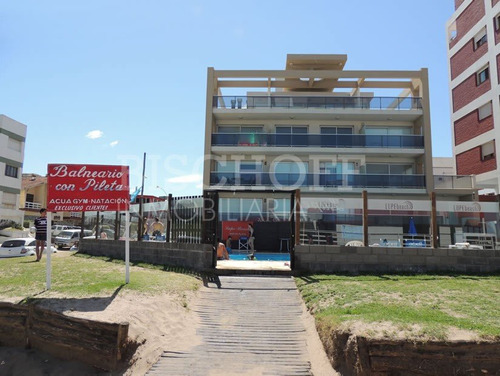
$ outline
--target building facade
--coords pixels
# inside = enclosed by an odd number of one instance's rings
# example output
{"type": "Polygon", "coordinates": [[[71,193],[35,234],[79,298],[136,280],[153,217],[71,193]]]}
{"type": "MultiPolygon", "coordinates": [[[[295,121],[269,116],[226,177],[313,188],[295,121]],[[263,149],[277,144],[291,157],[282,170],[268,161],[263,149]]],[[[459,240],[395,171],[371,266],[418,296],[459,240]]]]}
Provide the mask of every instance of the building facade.
{"type": "Polygon", "coordinates": [[[447,24],[448,40],[449,82],[451,103],[453,152],[458,176],[475,174],[477,187],[495,189],[499,194],[500,175],[498,167],[500,124],[500,15],[500,0],[455,0],[455,11],[447,24]]]}
{"type": "Polygon", "coordinates": [[[24,160],[24,152],[27,128],[25,125],[10,118],[4,115],[0,115],[0,220],[11,220],[22,225],[24,220],[24,212],[19,209],[20,201],[20,195],[22,184],[22,168],[24,160]]]}
{"type": "Polygon", "coordinates": [[[442,231],[443,242],[454,243],[456,227],[459,234],[463,216],[451,214],[459,202],[473,200],[475,189],[473,176],[433,175],[428,75],[427,68],[416,71],[344,71],[347,55],[288,55],[285,70],[217,70],[208,67],[205,143],[204,190],[218,191],[219,237],[224,239],[235,234],[245,237],[247,223],[255,224],[256,247],[260,249],[284,249],[282,240],[290,236],[289,223],[297,197],[290,193],[300,189],[300,242],[314,244],[343,244],[362,238],[363,221],[369,221],[369,244],[384,240],[402,243],[406,234],[423,236],[416,244],[427,245],[432,232],[442,231]],[[430,223],[432,194],[444,202],[438,203],[438,218],[433,231],[430,223]],[[368,199],[368,207],[363,202],[364,194],[368,199]]]}

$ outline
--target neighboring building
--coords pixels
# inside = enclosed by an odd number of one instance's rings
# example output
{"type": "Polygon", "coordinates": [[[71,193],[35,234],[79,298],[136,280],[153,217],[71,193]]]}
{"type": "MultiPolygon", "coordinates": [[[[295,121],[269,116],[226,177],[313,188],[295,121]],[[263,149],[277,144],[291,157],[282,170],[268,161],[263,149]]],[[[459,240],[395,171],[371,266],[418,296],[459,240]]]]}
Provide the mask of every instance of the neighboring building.
{"type": "Polygon", "coordinates": [[[434,157],[433,160],[433,172],[434,176],[447,175],[445,176],[456,175],[454,159],[451,157],[434,157]]]}
{"type": "Polygon", "coordinates": [[[455,159],[457,175],[476,175],[476,183],[479,188],[492,188],[499,192],[500,177],[498,159],[500,149],[500,103],[499,99],[500,65],[500,4],[500,0],[455,0],[455,11],[447,24],[449,42],[448,47],[450,94],[451,99],[453,154],[455,159]]]}
{"type": "MultiPolygon", "coordinates": [[[[347,55],[287,55],[286,70],[217,70],[208,67],[204,179],[204,190],[218,190],[219,236],[223,238],[232,233],[245,234],[245,222],[253,222],[256,227],[256,248],[281,249],[285,246],[281,241],[290,235],[289,219],[292,197],[291,190],[301,189],[301,240],[305,241],[332,244],[344,244],[350,240],[358,239],[362,219],[362,192],[367,191],[371,239],[379,240],[375,231],[405,233],[412,229],[409,223],[410,216],[420,234],[429,234],[430,196],[433,192],[440,199],[456,202],[473,199],[475,191],[473,177],[433,176],[428,76],[427,68],[416,71],[343,71],[347,55]]],[[[440,208],[441,222],[449,224],[448,211],[451,206],[443,204],[440,208]]]]}
{"type": "Polygon", "coordinates": [[[0,115],[0,220],[12,220],[22,225],[24,220],[24,212],[19,209],[20,196],[22,181],[22,168],[24,160],[24,152],[27,128],[25,125],[10,118],[4,115],[0,115]]]}
{"type": "Polygon", "coordinates": [[[25,220],[32,221],[40,215],[39,210],[47,207],[47,177],[32,173],[22,174],[22,185],[20,197],[20,204],[19,208],[25,212],[25,220]]]}

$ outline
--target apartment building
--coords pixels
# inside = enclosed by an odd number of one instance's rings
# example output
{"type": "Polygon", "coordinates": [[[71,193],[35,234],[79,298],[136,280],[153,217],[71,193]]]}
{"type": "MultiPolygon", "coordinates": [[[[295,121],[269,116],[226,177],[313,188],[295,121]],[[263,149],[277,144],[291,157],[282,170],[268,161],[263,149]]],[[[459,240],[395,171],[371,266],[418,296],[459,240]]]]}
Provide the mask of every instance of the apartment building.
{"type": "Polygon", "coordinates": [[[472,200],[475,190],[473,177],[433,173],[428,76],[427,69],[412,71],[344,71],[347,55],[316,55],[288,54],[285,70],[217,70],[208,67],[205,141],[204,190],[217,191],[219,220],[218,237],[245,237],[247,223],[255,224],[257,249],[282,249],[290,246],[283,240],[290,236],[290,218],[298,193],[300,197],[300,241],[318,244],[345,244],[352,240],[359,240],[365,211],[370,228],[370,243],[403,239],[405,233],[422,234],[424,244],[428,244],[431,228],[431,194],[439,199],[435,232],[439,231],[449,244],[454,242],[455,226],[459,234],[465,218],[471,214],[460,215],[460,210],[469,211],[467,206],[453,207],[458,203],[472,200]],[[368,199],[368,210],[364,210],[363,195],[368,199]]]}
{"type": "Polygon", "coordinates": [[[495,189],[499,194],[500,175],[498,167],[500,124],[500,76],[499,72],[500,56],[500,0],[455,0],[455,11],[447,24],[450,95],[451,100],[453,153],[458,175],[475,175],[477,187],[495,189]]]}
{"type": "Polygon", "coordinates": [[[19,210],[20,194],[22,183],[22,169],[24,158],[24,152],[27,128],[25,125],[6,116],[0,114],[0,220],[11,220],[22,225],[24,218],[24,212],[19,210]]]}

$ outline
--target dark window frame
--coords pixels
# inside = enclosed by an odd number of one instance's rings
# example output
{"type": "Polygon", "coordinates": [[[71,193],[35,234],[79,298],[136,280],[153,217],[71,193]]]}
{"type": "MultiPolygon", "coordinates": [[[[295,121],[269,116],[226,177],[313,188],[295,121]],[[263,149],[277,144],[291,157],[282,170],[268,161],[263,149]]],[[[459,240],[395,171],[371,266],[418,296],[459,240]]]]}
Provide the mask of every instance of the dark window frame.
{"type": "Polygon", "coordinates": [[[489,79],[489,67],[486,67],[477,73],[477,86],[478,86],[485,82],[489,79]]]}
{"type": "Polygon", "coordinates": [[[18,179],[18,172],[19,171],[18,167],[13,166],[6,164],[5,171],[5,176],[6,176],[18,179]]]}

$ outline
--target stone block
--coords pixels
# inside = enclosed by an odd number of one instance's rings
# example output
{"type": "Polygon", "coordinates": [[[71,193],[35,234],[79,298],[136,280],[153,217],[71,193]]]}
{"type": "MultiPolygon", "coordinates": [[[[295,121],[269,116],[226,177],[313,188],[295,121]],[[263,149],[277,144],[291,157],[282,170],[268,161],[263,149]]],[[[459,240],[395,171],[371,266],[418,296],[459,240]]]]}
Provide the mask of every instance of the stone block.
{"type": "Polygon", "coordinates": [[[434,249],[426,248],[419,248],[418,251],[418,255],[425,256],[432,256],[434,255],[433,250],[434,249]]]}
{"type": "Polygon", "coordinates": [[[388,248],[387,250],[387,254],[390,255],[402,255],[402,249],[400,248],[388,248]]]}
{"type": "Polygon", "coordinates": [[[442,259],[441,257],[433,256],[428,256],[426,257],[425,257],[427,266],[428,265],[438,265],[442,264],[442,259]]]}
{"type": "Polygon", "coordinates": [[[325,252],[331,254],[340,254],[341,250],[341,248],[337,246],[326,246],[325,248],[325,252]]]}
{"type": "Polygon", "coordinates": [[[302,254],[304,255],[300,255],[300,260],[304,262],[311,262],[316,261],[316,254],[302,254]]]}
{"type": "Polygon", "coordinates": [[[448,249],[440,248],[435,248],[437,249],[433,249],[433,255],[439,257],[443,257],[448,255],[448,249]]]}
{"type": "Polygon", "coordinates": [[[379,256],[375,255],[363,255],[362,258],[362,262],[364,263],[371,264],[375,264],[379,262],[379,256]]]}
{"type": "Polygon", "coordinates": [[[316,257],[316,261],[321,262],[331,262],[332,260],[332,256],[334,255],[330,254],[323,253],[321,254],[317,254],[316,257]]]}
{"type": "Polygon", "coordinates": [[[357,250],[357,254],[362,255],[371,255],[372,253],[372,247],[358,247],[357,250]]]}
{"type": "Polygon", "coordinates": [[[448,249],[448,256],[455,256],[455,257],[459,256],[463,256],[464,254],[464,250],[460,249],[448,249]]]}
{"type": "Polygon", "coordinates": [[[410,264],[415,265],[425,265],[426,262],[425,257],[426,256],[415,255],[411,255],[410,254],[409,259],[410,264]]]}

